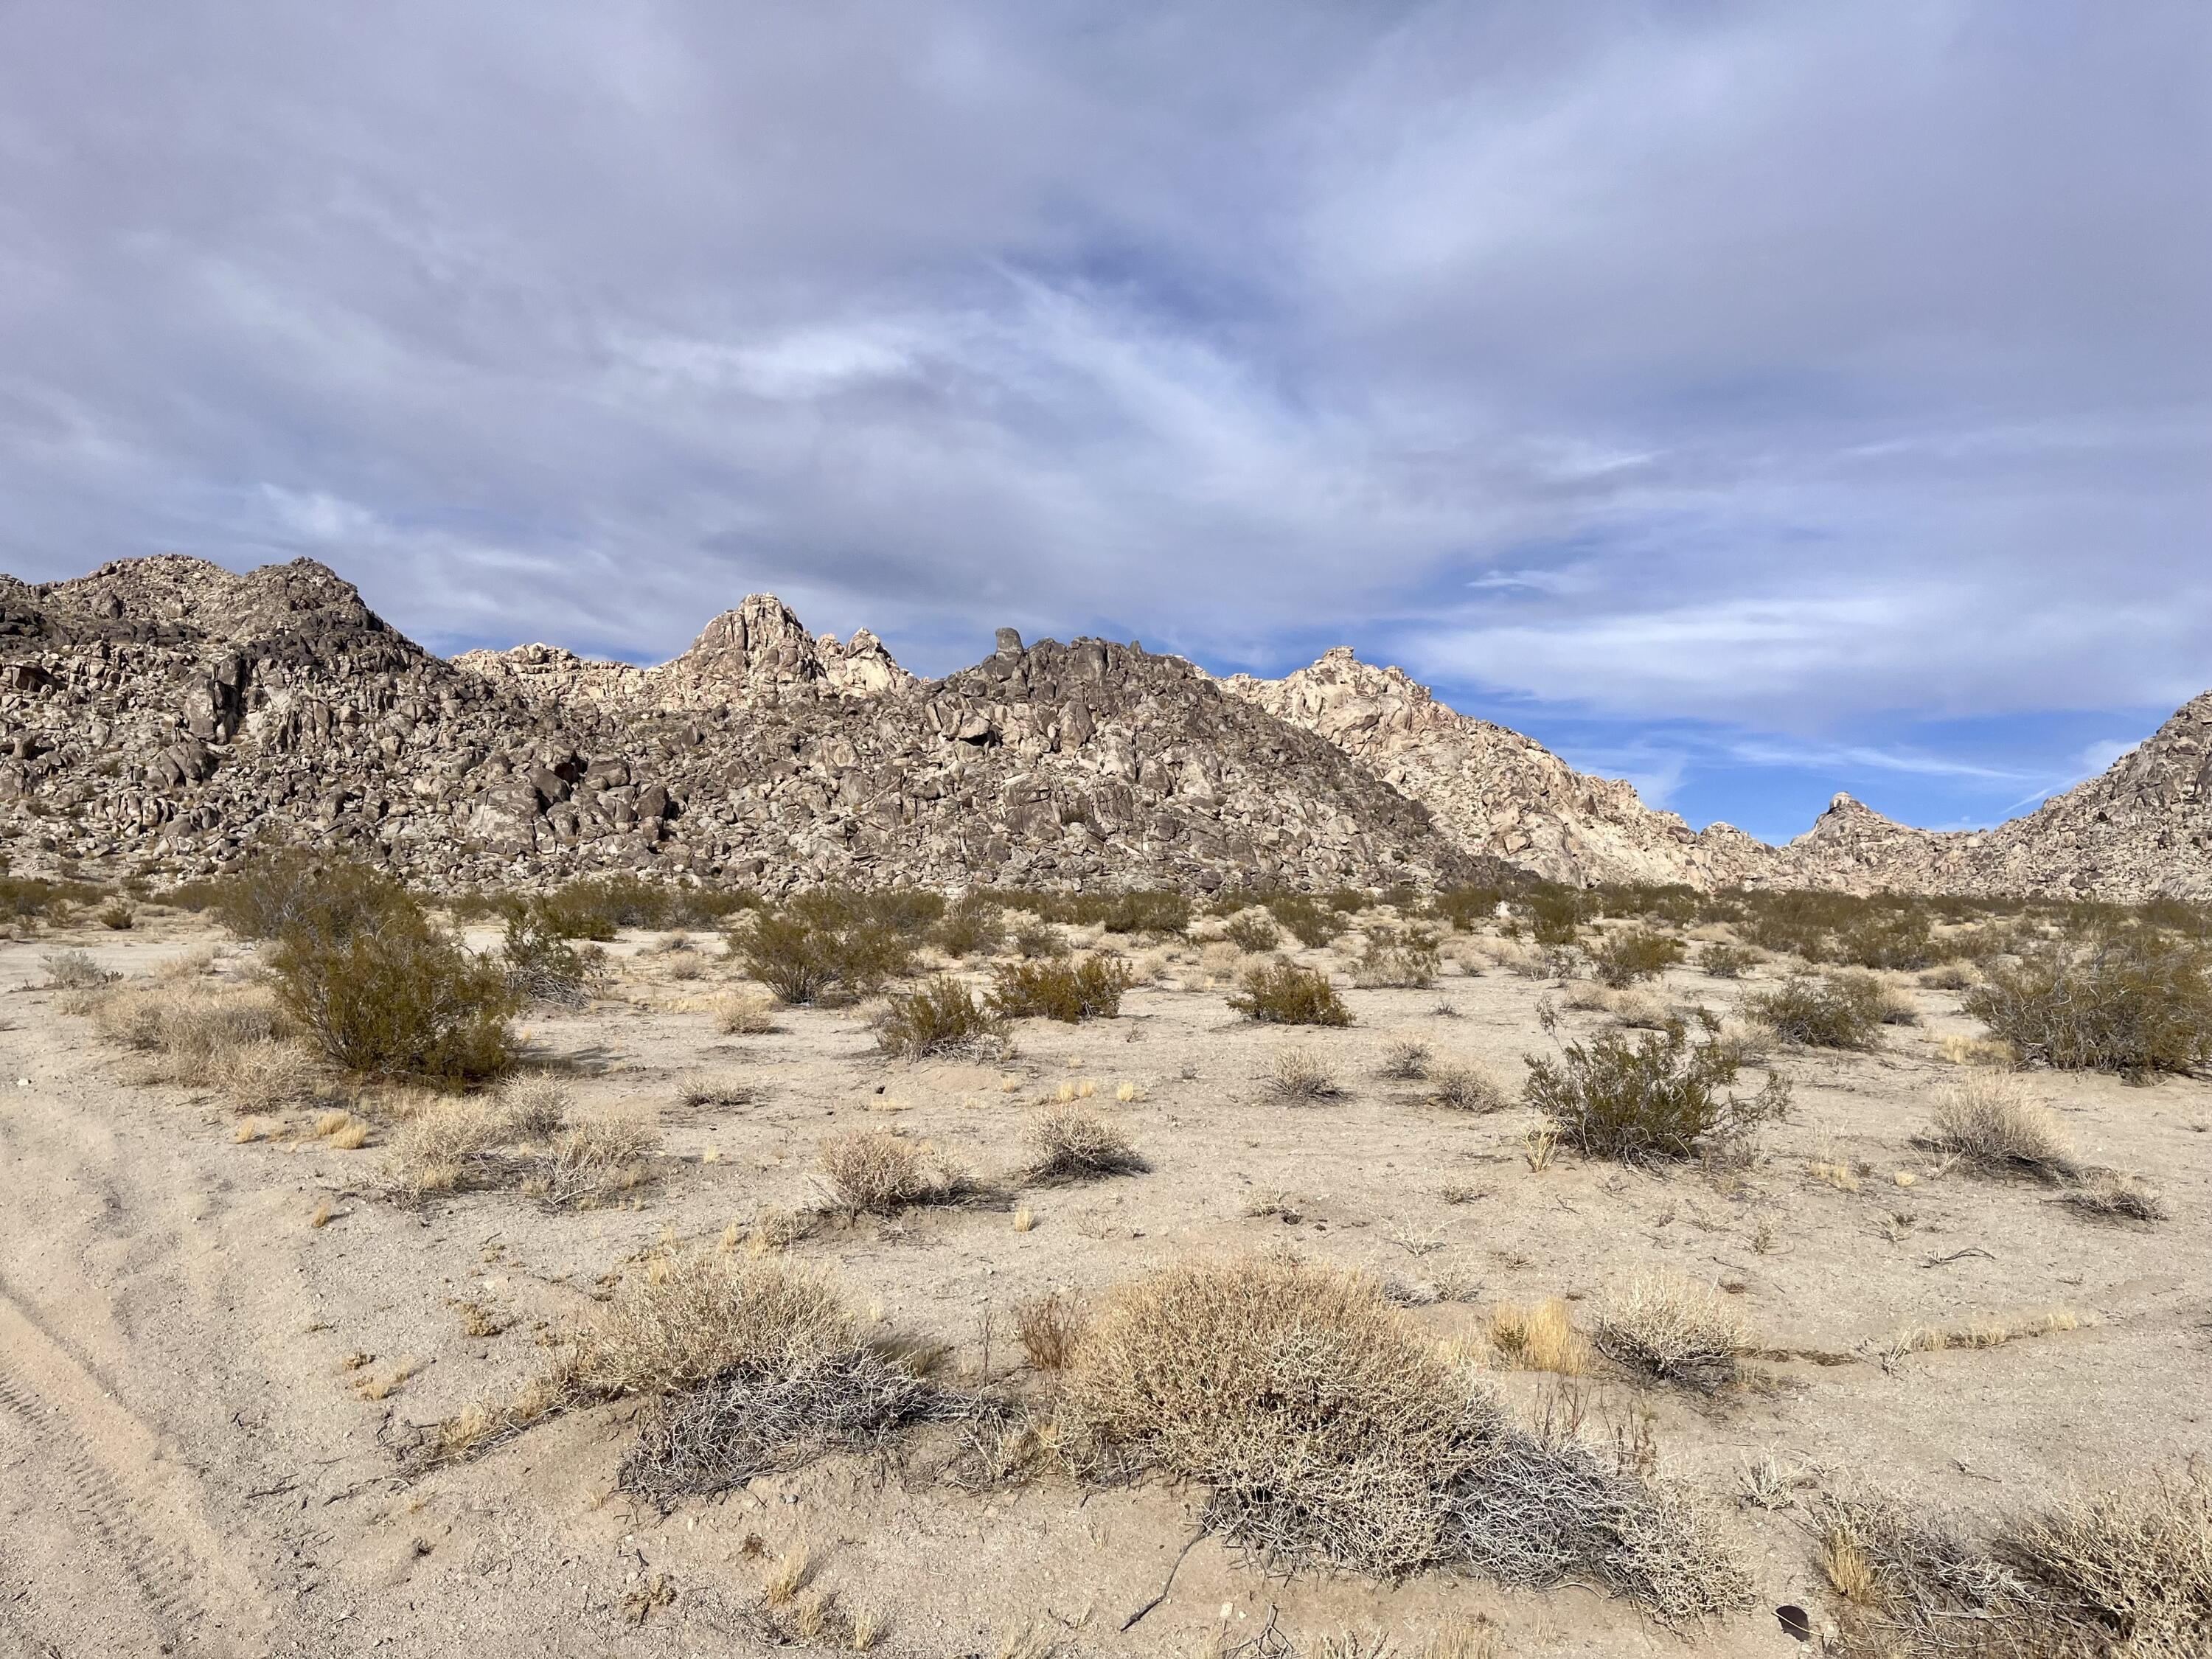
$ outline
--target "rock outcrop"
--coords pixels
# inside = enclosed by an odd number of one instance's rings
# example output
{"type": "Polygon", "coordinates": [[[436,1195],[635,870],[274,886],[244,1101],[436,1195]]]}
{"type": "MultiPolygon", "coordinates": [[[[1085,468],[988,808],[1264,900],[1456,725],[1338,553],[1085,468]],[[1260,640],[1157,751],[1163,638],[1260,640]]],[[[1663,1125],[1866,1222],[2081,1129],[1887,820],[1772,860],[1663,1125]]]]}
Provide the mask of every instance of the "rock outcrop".
{"type": "Polygon", "coordinates": [[[1276,680],[1237,674],[1220,681],[1224,688],[1283,720],[1322,736],[1402,792],[1430,806],[1443,830],[1468,849],[1510,860],[1549,880],[1580,884],[1596,883],[1684,884],[1704,888],[1749,884],[1767,873],[1774,850],[1724,823],[1696,833],[1678,815],[1646,807],[1630,783],[1578,772],[1534,741],[1507,728],[1454,711],[1396,666],[1379,667],[1360,661],[1350,649],[1338,647],[1307,667],[1276,680]]]}
{"type": "Polygon", "coordinates": [[[335,574],[307,560],[239,575],[199,560],[167,556],[111,563],[87,578],[40,586],[0,581],[0,831],[14,869],[178,876],[220,869],[267,845],[297,844],[359,851],[431,885],[537,881],[633,867],[780,888],[814,882],[1331,886],[1463,880],[1513,873],[1468,855],[1413,802],[1324,740],[1232,696],[1187,662],[1103,640],[1024,646],[1007,631],[992,658],[937,683],[917,681],[865,631],[846,643],[809,635],[780,601],[757,594],[709,624],[689,652],[655,668],[587,661],[544,646],[441,660],[386,626],[335,574]]]}

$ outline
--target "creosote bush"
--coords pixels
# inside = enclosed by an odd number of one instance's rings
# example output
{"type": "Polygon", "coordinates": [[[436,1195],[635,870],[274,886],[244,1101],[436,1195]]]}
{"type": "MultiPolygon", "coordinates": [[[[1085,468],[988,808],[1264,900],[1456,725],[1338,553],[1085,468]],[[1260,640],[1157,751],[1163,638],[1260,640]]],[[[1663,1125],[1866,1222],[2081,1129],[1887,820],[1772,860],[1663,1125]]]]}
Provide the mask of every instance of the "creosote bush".
{"type": "Polygon", "coordinates": [[[1247,969],[1242,979],[1243,993],[1228,998],[1230,1007],[1261,1023],[1340,1027],[1350,1025],[1352,1015],[1324,974],[1286,963],[1270,961],[1247,969]]]}
{"type": "MultiPolygon", "coordinates": [[[[1556,1060],[1528,1056],[1525,1101],[1557,1126],[1560,1139],[1584,1154],[1633,1162],[1690,1158],[1747,1137],[1759,1126],[1784,1115],[1790,1095],[1786,1080],[1772,1073],[1757,1096],[1746,1099],[1729,1091],[1742,1065],[1741,1049],[1720,1034],[1717,1021],[1701,1013],[1699,1036],[1677,1018],[1660,1030],[1637,1034],[1599,1033],[1586,1043],[1562,1042],[1556,1060]]],[[[1547,1008],[1542,1017],[1547,1031],[1556,1030],[1556,1019],[1547,1008]]]]}
{"type": "Polygon", "coordinates": [[[605,974],[605,957],[596,945],[578,945],[550,923],[543,910],[534,905],[519,907],[507,915],[502,947],[510,983],[521,1000],[569,1007],[581,1006],[593,985],[605,974]]]}
{"type": "Polygon", "coordinates": [[[1353,968],[1354,984],[1365,988],[1424,988],[1432,982],[1439,969],[1440,961],[1437,939],[1431,931],[1377,922],[1366,927],[1364,945],[1353,968]]]}
{"type": "Polygon", "coordinates": [[[793,896],[779,910],[763,910],[743,919],[732,934],[732,950],[750,975],[766,985],[784,1001],[794,1005],[849,1003],[909,969],[915,943],[943,913],[943,900],[936,895],[898,894],[860,895],[839,890],[823,890],[793,896]]]}
{"type": "Polygon", "coordinates": [[[1006,931],[1001,908],[981,895],[970,894],[948,907],[931,934],[932,942],[951,957],[960,958],[993,954],[1005,944],[1006,931]]]}
{"type": "Polygon", "coordinates": [[[1682,961],[1686,951],[1681,940],[1641,927],[1630,927],[1606,933],[1590,954],[1592,969],[1601,982],[1609,987],[1621,989],[1638,981],[1659,976],[1665,969],[1682,961]]]}
{"type": "Polygon", "coordinates": [[[1780,1039],[1811,1046],[1856,1050],[1874,1048],[1886,1014],[1886,988],[1870,975],[1832,972],[1815,978],[1798,975],[1770,991],[1745,1000],[1747,1015],[1771,1029],[1780,1039]]]}
{"type": "Polygon", "coordinates": [[[1925,1143],[1984,1173],[2026,1175],[2056,1182],[2076,1170],[2070,1139],[2056,1115],[2028,1096],[2026,1085],[2014,1075],[1984,1070],[1967,1073],[1943,1085],[1938,1093],[1925,1143]]]}
{"type": "Polygon", "coordinates": [[[1087,1018],[1117,1017],[1121,996],[1133,984],[1133,975],[1123,959],[1101,953],[1086,957],[1073,964],[1059,961],[1022,961],[1000,966],[995,972],[989,1000],[993,1010],[1002,1018],[1042,1017],[1072,1024],[1087,1018]]]}
{"type": "Polygon", "coordinates": [[[445,1087],[460,1087],[495,1079],[511,1068],[515,1055],[508,1021],[520,1001],[501,964],[473,955],[416,912],[386,914],[372,924],[337,936],[296,929],[283,936],[270,961],[283,1004],[313,1046],[334,1064],[356,1073],[409,1079],[445,1087]]]}
{"type": "Polygon", "coordinates": [[[1036,1182],[1059,1182],[1086,1180],[1100,1176],[1141,1172],[1149,1167],[1123,1133],[1090,1109],[1073,1103],[1059,1103],[1042,1108],[1024,1130],[1024,1138],[1032,1155],[1023,1173],[1027,1180],[1036,1182]]]}
{"type": "Polygon", "coordinates": [[[1326,1565],[1387,1576],[1453,1564],[1512,1585],[1544,1588],[1577,1577],[1638,1598],[1672,1620],[1744,1604],[1750,1583],[1677,1492],[1620,1471],[1577,1441],[1535,1437],[1514,1426],[1494,1396],[1444,1361],[1429,1336],[1388,1301],[1376,1280],[1264,1255],[1224,1265],[1182,1264],[1164,1268],[1110,1293],[1079,1341],[1066,1372],[1054,1437],[1079,1474],[1112,1479],[1149,1468],[1205,1486],[1206,1525],[1280,1565],[1326,1565]]]}
{"type": "Polygon", "coordinates": [[[2033,950],[2014,964],[1990,963],[1984,982],[1966,993],[1963,1007],[2024,1056],[2059,1068],[2107,1071],[2140,1080],[2160,1073],[2186,1073],[2212,1060],[2212,959],[2204,946],[2139,927],[2105,930],[2087,939],[2052,941],[2033,950]]]}
{"type": "Polygon", "coordinates": [[[1740,979],[1747,969],[1765,960],[1765,951],[1720,941],[1705,945],[1699,954],[1697,965],[1708,976],[1730,980],[1740,979]]]}
{"type": "Polygon", "coordinates": [[[1260,955],[1275,950],[1280,943],[1280,931],[1273,918],[1262,908],[1255,908],[1237,914],[1230,919],[1222,929],[1222,938],[1242,951],[1260,955]]]}
{"type": "Polygon", "coordinates": [[[999,1043],[1001,1035],[1000,1021],[964,983],[947,975],[931,979],[909,993],[892,995],[876,1033],[878,1047],[888,1054],[912,1059],[999,1043]]]}

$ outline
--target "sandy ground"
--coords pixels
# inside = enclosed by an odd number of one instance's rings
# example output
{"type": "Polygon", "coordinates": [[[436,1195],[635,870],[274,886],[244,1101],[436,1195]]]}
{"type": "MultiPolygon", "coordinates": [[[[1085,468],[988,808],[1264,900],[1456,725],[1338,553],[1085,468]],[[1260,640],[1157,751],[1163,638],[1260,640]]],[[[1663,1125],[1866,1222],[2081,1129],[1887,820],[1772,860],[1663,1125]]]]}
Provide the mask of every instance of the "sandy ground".
{"type": "MultiPolygon", "coordinates": [[[[2206,1289],[2212,1085],[2034,1075],[2089,1160],[2151,1176],[2174,1212],[2156,1228],[2087,1224],[2036,1186],[1944,1174],[1910,1143],[1949,1066],[1936,1039],[1972,1029],[1951,994],[1915,991],[1924,1020],[1869,1055],[1778,1054],[1796,1104],[1741,1176],[1636,1171],[1564,1157],[1538,1173],[1521,1153],[1529,1114],[1450,1115],[1374,1074],[1387,1038],[1408,1033],[1517,1087],[1546,985],[1492,971],[1422,991],[1350,991],[1351,1030],[1291,1035],[1237,1020],[1218,989],[1139,988],[1116,1020],[1071,1028],[1027,1021],[1005,1066],[888,1063],[855,1012],[783,1012],[773,1035],[720,1037],[706,1004],[731,971],[682,984],[626,939],[615,992],[581,1014],[528,1021],[533,1051],[572,1067],[579,1103],[657,1112],[667,1155],[634,1205],[575,1214],[499,1191],[408,1207],[383,1196],[381,1139],[342,1152],[290,1126],[241,1144],[234,1110],[205,1091],[140,1085],[44,983],[46,956],[75,946],[132,975],[221,935],[173,915],[118,933],[0,944],[0,1653],[34,1655],[679,1655],[769,1651],[757,1607],[769,1561],[803,1546],[817,1588],[882,1613],[890,1655],[1192,1655],[1223,1620],[1233,1644],[1272,1626],[1302,1644],[1348,1628],[1412,1642],[1454,1612],[1494,1620],[1509,1655],[1798,1652],[1772,1608],[1822,1605],[1802,1504],[1772,1512],[1737,1501],[1741,1468],[1771,1453],[1832,1489],[1871,1482],[1977,1516],[2212,1448],[2212,1347],[2206,1289]],[[731,1221],[810,1204],[813,1146],[829,1130],[892,1120],[987,1174],[1017,1164],[1024,1116],[1062,1081],[1085,1079],[1153,1164],[1151,1174],[1021,1194],[1036,1224],[1018,1231],[1003,1201],[825,1228],[796,1247],[900,1334],[951,1345],[955,1374],[1000,1376],[1020,1366],[1010,1310],[1048,1288],[1096,1291],[1166,1260],[1278,1245],[1456,1297],[1413,1311],[1441,1336],[1475,1331],[1499,1298],[1594,1297],[1610,1279],[1655,1261],[1730,1289],[1770,1349],[1767,1386],[1708,1400],[1594,1371],[1572,1389],[1601,1438],[1647,1419],[1665,1467],[1710,1493],[1760,1585],[1751,1613],[1677,1633],[1584,1589],[1523,1595],[1438,1574],[1394,1586],[1329,1576],[1273,1578],[1207,1538],[1183,1559],[1167,1599],[1125,1633],[1188,1540],[1198,1496],[1158,1486],[1085,1494],[1056,1476],[1011,1492],[969,1496],[933,1479],[927,1444],[902,1463],[844,1458],[663,1514],[614,1492],[631,1413],[617,1407],[555,1419],[475,1462],[410,1477],[394,1452],[409,1431],[530,1373],[544,1333],[589,1316],[611,1272],[666,1238],[712,1241],[731,1221]],[[2082,1328],[1980,1350],[1872,1357],[1898,1331],[2062,1308],[2082,1328]],[[1261,1085],[1271,1056],[1290,1041],[1316,1048],[1348,1085],[1339,1101],[1285,1106],[1261,1085]],[[684,1109],[683,1084],[708,1070],[755,1085],[757,1104],[684,1109]],[[1294,1194],[1298,1221],[1245,1214],[1255,1188],[1294,1194]],[[1863,1168],[1856,1193],[1808,1175],[1812,1159],[1863,1168]],[[467,1335],[460,1301],[489,1312],[499,1334],[467,1335]]],[[[1499,1371],[1495,1384],[1522,1411],[1559,1398],[1558,1377],[1499,1371]]],[[[1726,1011],[1745,988],[1675,972],[1666,988],[1726,1011]]]]}

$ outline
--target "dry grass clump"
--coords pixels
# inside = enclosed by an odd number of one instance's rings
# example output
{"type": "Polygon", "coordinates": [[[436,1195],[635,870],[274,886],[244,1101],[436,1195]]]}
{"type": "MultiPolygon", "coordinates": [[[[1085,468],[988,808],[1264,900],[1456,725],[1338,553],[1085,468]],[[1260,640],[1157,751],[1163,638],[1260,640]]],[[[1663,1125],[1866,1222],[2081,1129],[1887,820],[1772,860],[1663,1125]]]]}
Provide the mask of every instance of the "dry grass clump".
{"type": "Polygon", "coordinates": [[[263,1039],[218,1047],[209,1054],[205,1066],[206,1080],[225,1095],[234,1109],[242,1112],[272,1113],[295,1103],[321,1097],[328,1080],[313,1055],[295,1042],[263,1039]]]}
{"type": "Polygon", "coordinates": [[[1069,1364],[1087,1325],[1087,1316],[1080,1301],[1073,1293],[1057,1291],[1017,1304],[1014,1310],[1017,1333],[1028,1363],[1040,1371],[1060,1371],[1069,1364]]]}
{"type": "Polygon", "coordinates": [[[1595,1338],[1598,1349],[1616,1362],[1662,1380],[1710,1388],[1735,1380],[1739,1357],[1752,1347],[1750,1331],[1719,1292],[1667,1270],[1649,1269],[1607,1288],[1597,1309],[1595,1338]]]}
{"type": "Polygon", "coordinates": [[[508,1127],[482,1098],[459,1097],[436,1100],[417,1109],[386,1139],[394,1184],[404,1195],[416,1199],[463,1190],[484,1182],[480,1163],[508,1136],[508,1127]]]}
{"type": "Polygon", "coordinates": [[[94,1030],[102,1038],[136,1053],[138,1075],[144,1080],[208,1086],[233,1067],[232,1055],[240,1048],[282,1043],[293,1029],[269,993],[258,988],[228,988],[201,982],[118,987],[98,997],[88,1007],[94,1030]]]}
{"type": "Polygon", "coordinates": [[[956,1182],[933,1147],[889,1130],[854,1130],[826,1137],[817,1146],[817,1177],[832,1207],[844,1213],[890,1215],[914,1206],[939,1200],[949,1196],[956,1182]]]}
{"type": "Polygon", "coordinates": [[[1024,1137],[1033,1155],[1023,1172],[1026,1180],[1035,1182],[1061,1182],[1143,1171],[1150,1167],[1121,1132],[1090,1110],[1073,1103],[1045,1106],[1025,1128],[1024,1137]]]}
{"type": "Polygon", "coordinates": [[[1841,971],[1813,977],[1796,975],[1769,992],[1746,999],[1746,1014],[1772,1030],[1779,1039],[1810,1046],[1855,1050],[1873,1048],[1893,1005],[1887,988],[1869,973],[1841,971]]]}
{"type": "Polygon", "coordinates": [[[67,950],[46,955],[42,963],[47,973],[46,988],[68,991],[95,991],[115,983],[123,977],[118,972],[101,968],[88,953],[81,950],[67,950]]]}
{"type": "Polygon", "coordinates": [[[1578,1577],[1638,1598],[1666,1618],[1686,1618],[1746,1603],[1750,1581],[1675,1492],[1618,1470],[1577,1441],[1535,1437],[1513,1426],[1494,1398],[1442,1358],[1434,1343],[1369,1279],[1268,1255],[1224,1265],[1177,1264],[1120,1287],[1099,1310],[1069,1364],[1054,1432],[1079,1473],[1112,1477],[1149,1468],[1207,1487],[1205,1524],[1276,1563],[1328,1564],[1386,1576],[1454,1563],[1513,1585],[1543,1588],[1578,1577]]]}
{"type": "Polygon", "coordinates": [[[1364,988],[1425,988],[1431,984],[1439,969],[1439,953],[1436,936],[1427,929],[1376,923],[1365,926],[1364,947],[1352,969],[1354,984],[1364,988]]]}
{"type": "Polygon", "coordinates": [[[2093,1219],[2124,1222],[2154,1223],[2166,1220],[2171,1213],[2161,1194],[2138,1177],[2107,1169],[2092,1172],[2082,1186],[2067,1194],[2063,1201],[2078,1212],[2093,1219]]]}
{"type": "Polygon", "coordinates": [[[523,1074],[508,1079],[497,1092],[495,1109],[513,1133],[527,1138],[549,1138],[561,1129],[574,1103],[572,1091],[562,1079],[542,1072],[523,1074]]]}
{"type": "Polygon", "coordinates": [[[1335,1027],[1349,1026],[1352,1016],[1324,974],[1286,963],[1266,963],[1248,969],[1242,977],[1243,994],[1228,998],[1229,1006],[1258,1022],[1335,1027]]]}
{"type": "Polygon", "coordinates": [[[1428,1103],[1452,1110],[1476,1113],[1489,1113],[1502,1109],[1510,1103],[1506,1092],[1486,1071],[1469,1062],[1443,1061],[1431,1068],[1427,1079],[1429,1086],[1424,1097],[1428,1103]]]}
{"type": "Polygon", "coordinates": [[[1916,981],[1923,989],[1959,992],[1967,990],[1978,982],[1978,975],[1972,963],[1960,961],[1942,964],[1917,975],[1916,981]]]}
{"type": "Polygon", "coordinates": [[[1997,1073],[1967,1073],[1939,1091],[1924,1144],[1954,1155],[1968,1166],[1984,1173],[2024,1175],[2054,1182],[2064,1179],[2077,1169],[2069,1135],[2054,1114],[2029,1096],[2023,1083],[2014,1075],[1997,1073]]]}
{"type": "Polygon", "coordinates": [[[645,1184],[649,1178],[649,1160],[659,1152],[659,1133],[647,1120],[626,1115],[605,1115],[580,1120],[552,1135],[548,1150],[523,1184],[524,1191],[558,1207],[591,1208],[617,1200],[645,1184]]]}
{"type": "Polygon", "coordinates": [[[1386,1047],[1377,1074],[1385,1079],[1405,1081],[1420,1080],[1426,1077],[1432,1056],[1430,1046],[1417,1040],[1400,1039],[1390,1042],[1386,1047]]]}
{"type": "Polygon", "coordinates": [[[732,1073],[710,1073],[689,1079],[679,1091],[678,1099],[684,1107],[693,1109],[715,1108],[732,1109],[752,1104],[761,1097],[758,1087],[732,1073]]]}
{"type": "Polygon", "coordinates": [[[2212,1480],[2194,1462],[2178,1471],[2154,1470],[2064,1497],[2036,1510],[2001,1521],[1985,1543],[1973,1540],[1958,1523],[1885,1497],[1829,1498],[1820,1510],[1822,1565],[1840,1597],[1846,1630],[1893,1653],[1937,1659],[2000,1659],[2016,1655],[2052,1656],[2057,1659],[2181,1659],[2212,1650],[2212,1480]]]}
{"type": "MultiPolygon", "coordinates": [[[[1687,1158],[1745,1139],[1759,1125],[1784,1115],[1789,1102],[1789,1086],[1778,1074],[1771,1074],[1759,1093],[1748,1100],[1729,1091],[1742,1064],[1742,1049],[1719,1034],[1717,1024],[1707,1017],[1701,1036],[1693,1039],[1680,1020],[1635,1039],[1602,1032],[1586,1043],[1562,1042],[1557,1060],[1528,1057],[1525,1100],[1556,1126],[1559,1138],[1585,1154],[1633,1162],[1687,1158]]],[[[1547,1030],[1557,1024],[1547,1012],[1547,1030]]]]}
{"type": "Polygon", "coordinates": [[[2212,1061],[2212,951],[2141,927],[2102,933],[2085,943],[2057,940],[2033,949],[2015,965],[1990,964],[1985,982],[1966,994],[1964,1008],[2022,1054],[2063,1069],[2095,1069],[2142,1079],[2159,1073],[2185,1073],[2212,1061]]]}
{"type": "Polygon", "coordinates": [[[715,999],[713,1010],[717,1031],[725,1036],[740,1035],[755,1036],[773,1034],[776,1029],[775,1018],[775,1003],[772,998],[760,995],[732,993],[715,999]]]}
{"type": "Polygon", "coordinates": [[[1939,1040],[1939,1050],[1948,1063],[1963,1066],[1980,1066],[2009,1070],[2019,1066],[2019,1054],[2010,1043],[2001,1039],[1968,1036],[1958,1034],[1947,1034],[1939,1040]]]}
{"type": "Polygon", "coordinates": [[[1275,1100],[1295,1103],[1341,1097],[1345,1092],[1327,1062],[1314,1050],[1301,1046],[1280,1049],[1271,1058],[1265,1082],[1266,1092],[1275,1100]]]}
{"type": "Polygon", "coordinates": [[[1590,1351],[1589,1340],[1573,1326],[1565,1300],[1554,1296],[1529,1306],[1510,1302],[1499,1304],[1490,1314],[1487,1333],[1492,1346],[1515,1368],[1580,1376],[1587,1369],[1590,1351]]]}
{"type": "Polygon", "coordinates": [[[935,976],[909,993],[892,995],[877,1030],[878,1045],[885,1054],[908,1059],[987,1048],[994,1053],[1004,1048],[1002,1022],[963,982],[949,975],[935,976]]]}

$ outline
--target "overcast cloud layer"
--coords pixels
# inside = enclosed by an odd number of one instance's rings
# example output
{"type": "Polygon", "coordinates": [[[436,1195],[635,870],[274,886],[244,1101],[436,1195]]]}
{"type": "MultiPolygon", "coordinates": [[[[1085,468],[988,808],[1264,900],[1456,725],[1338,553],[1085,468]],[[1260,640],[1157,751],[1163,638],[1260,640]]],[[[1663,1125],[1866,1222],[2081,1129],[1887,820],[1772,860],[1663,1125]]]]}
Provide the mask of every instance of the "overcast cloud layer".
{"type": "Polygon", "coordinates": [[[639,659],[666,656],[744,591],[773,588],[817,628],[873,627],[926,672],[980,655],[994,625],[1139,637],[1214,665],[1281,670],[1340,640],[1705,817],[1787,833],[1837,784],[1922,822],[1985,821],[2094,768],[2212,679],[2212,9],[2193,1],[1417,5],[1343,0],[1209,5],[612,3],[112,5],[14,0],[0,25],[0,566],[39,579],[160,550],[245,565],[309,553],[337,566],[399,626],[438,648],[538,638],[639,659]]]}

